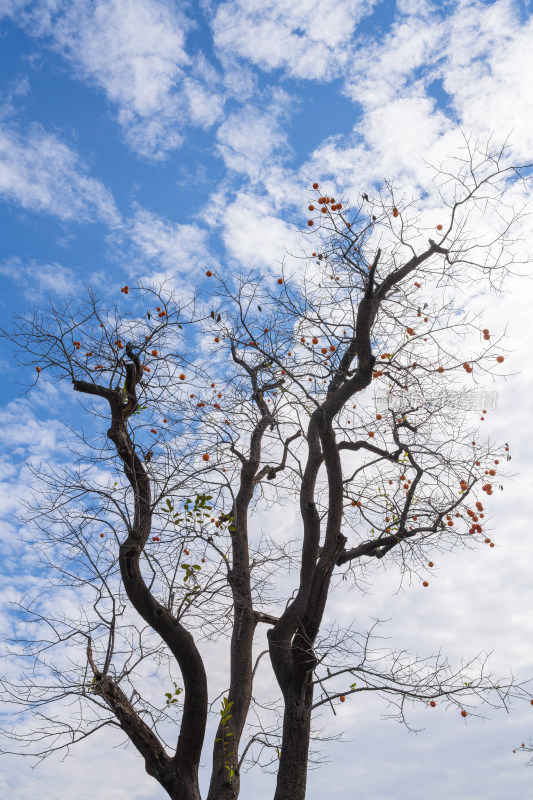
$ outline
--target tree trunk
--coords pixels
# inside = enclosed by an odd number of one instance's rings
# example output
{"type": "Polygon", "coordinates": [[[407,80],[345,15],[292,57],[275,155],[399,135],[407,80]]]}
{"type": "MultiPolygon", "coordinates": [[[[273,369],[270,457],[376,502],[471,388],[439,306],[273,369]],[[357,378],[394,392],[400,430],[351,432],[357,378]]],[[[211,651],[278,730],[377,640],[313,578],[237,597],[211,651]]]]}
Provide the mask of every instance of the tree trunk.
{"type": "Polygon", "coordinates": [[[291,683],[285,699],[285,706],[282,744],[276,789],[274,800],[305,800],[307,775],[308,757],[311,728],[311,713],[313,694],[312,672],[306,674],[303,686],[300,681],[291,683]]]}
{"type": "Polygon", "coordinates": [[[198,771],[197,767],[191,767],[191,769],[181,771],[177,776],[175,770],[169,775],[167,781],[164,777],[163,780],[159,779],[159,781],[171,799],[172,800],[202,800],[198,785],[198,771]]]}

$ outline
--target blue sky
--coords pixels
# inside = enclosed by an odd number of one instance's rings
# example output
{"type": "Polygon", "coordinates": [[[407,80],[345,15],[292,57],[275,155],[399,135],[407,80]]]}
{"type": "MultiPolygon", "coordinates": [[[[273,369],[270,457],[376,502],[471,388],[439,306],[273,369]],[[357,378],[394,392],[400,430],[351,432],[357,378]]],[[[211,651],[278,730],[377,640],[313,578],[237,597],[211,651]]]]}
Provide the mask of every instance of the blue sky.
{"type": "MultiPolygon", "coordinates": [[[[3,324],[32,305],[75,300],[88,281],[109,295],[126,283],[168,277],[184,291],[201,282],[207,266],[229,274],[254,267],[275,275],[284,256],[300,242],[310,182],[317,179],[352,199],[389,177],[411,194],[422,194],[432,185],[426,162],[437,163],[457,150],[463,132],[478,138],[510,139],[513,160],[531,159],[533,151],[533,18],[530,2],[319,0],[228,0],[181,3],[161,0],[0,0],[0,312],[3,324]]],[[[517,476],[504,502],[512,505],[514,543],[502,543],[496,566],[493,552],[481,554],[482,575],[468,556],[442,556],[443,574],[431,598],[397,594],[399,578],[379,577],[373,597],[354,600],[360,615],[388,618],[394,597],[394,630],[400,644],[423,652],[445,645],[452,654],[495,648],[496,663],[531,676],[530,577],[517,572],[517,554],[532,556],[524,494],[532,478],[529,464],[531,372],[526,342],[530,321],[531,286],[511,278],[504,298],[484,295],[476,301],[508,325],[509,346],[517,351],[512,374],[502,385],[491,436],[516,441],[517,476]]],[[[533,730],[532,713],[461,725],[443,716],[417,722],[427,731],[417,736],[379,718],[384,710],[369,702],[359,710],[347,709],[341,727],[355,744],[331,746],[332,765],[311,775],[308,799],[348,797],[356,784],[360,800],[415,800],[430,791],[435,798],[523,799],[533,778],[511,750],[533,730]]],[[[63,391],[45,381],[17,405],[21,381],[34,381],[15,367],[9,345],[3,343],[1,355],[2,539],[4,571],[0,602],[5,606],[27,582],[11,516],[29,486],[21,461],[53,454],[68,443],[60,422],[70,413],[63,391]]],[[[43,800],[66,796],[148,800],[164,797],[132,754],[102,755],[96,742],[63,763],[46,764],[35,771],[8,758],[0,786],[8,797],[32,796],[38,788],[43,800]],[[113,765],[122,756],[128,768],[120,774],[113,765]],[[96,775],[90,764],[95,756],[103,766],[96,775]]],[[[250,778],[247,791],[260,800],[272,796],[268,778],[250,778]]],[[[501,504],[494,525],[509,529],[509,505],[501,504]]],[[[532,242],[529,221],[521,233],[532,242]]]]}

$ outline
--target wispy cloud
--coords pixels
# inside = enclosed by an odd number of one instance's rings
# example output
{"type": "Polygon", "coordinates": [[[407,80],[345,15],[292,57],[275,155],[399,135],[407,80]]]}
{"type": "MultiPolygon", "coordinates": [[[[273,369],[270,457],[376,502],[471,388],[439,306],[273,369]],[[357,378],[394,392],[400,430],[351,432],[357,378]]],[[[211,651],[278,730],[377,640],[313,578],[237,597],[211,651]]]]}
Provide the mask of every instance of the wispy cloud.
{"type": "Polygon", "coordinates": [[[273,273],[280,274],[281,265],[289,249],[299,250],[301,241],[299,233],[289,224],[277,216],[268,198],[243,191],[221,212],[223,216],[224,242],[229,256],[239,263],[239,272],[242,267],[249,269],[257,267],[265,268],[273,273]]]}
{"type": "Polygon", "coordinates": [[[215,45],[220,54],[236,54],[267,71],[282,69],[294,77],[313,80],[326,81],[339,76],[350,59],[352,48],[351,39],[361,18],[370,12],[374,4],[371,0],[294,0],[288,3],[283,0],[228,0],[219,5],[212,23],[215,45]]]}
{"type": "Polygon", "coordinates": [[[181,144],[183,128],[189,125],[209,127],[221,116],[223,99],[218,90],[218,76],[202,55],[190,56],[186,48],[186,36],[196,26],[175,3],[163,0],[38,0],[34,3],[12,2],[7,7],[7,12],[32,35],[43,38],[71,64],[77,77],[103,90],[109,100],[117,109],[117,118],[129,145],[143,156],[160,158],[181,144]]]}
{"type": "Polygon", "coordinates": [[[118,252],[127,253],[130,269],[135,277],[143,276],[144,280],[171,278],[190,279],[192,286],[196,282],[195,273],[206,265],[213,265],[215,259],[208,248],[208,231],[195,223],[185,224],[176,223],[142,207],[136,206],[130,219],[114,243],[118,252]]]}
{"type": "Polygon", "coordinates": [[[31,302],[37,303],[47,296],[52,295],[64,297],[70,297],[81,287],[81,283],[73,270],[56,262],[50,263],[41,263],[33,259],[25,262],[20,258],[14,257],[0,263],[0,275],[12,280],[22,286],[25,298],[31,302]]]}
{"type": "Polygon", "coordinates": [[[293,98],[280,88],[273,92],[271,100],[265,107],[249,106],[229,116],[219,128],[217,133],[218,149],[228,168],[244,174],[254,181],[259,175],[271,170],[274,165],[279,162],[282,155],[288,153],[287,133],[282,127],[281,122],[288,117],[291,108],[294,104],[293,98]]]}
{"type": "Polygon", "coordinates": [[[35,123],[25,130],[13,122],[0,122],[0,197],[31,211],[48,213],[65,221],[78,222],[90,222],[99,221],[113,227],[120,223],[120,216],[111,193],[101,180],[91,177],[87,166],[74,151],[54,134],[47,132],[42,125],[35,123]]]}
{"type": "Polygon", "coordinates": [[[384,38],[367,36],[357,43],[356,57],[344,75],[344,93],[360,105],[361,113],[350,134],[331,137],[320,144],[302,169],[302,175],[328,176],[355,198],[371,183],[381,183],[385,177],[393,178],[407,190],[419,191],[431,186],[432,173],[423,162],[437,164],[462,145],[460,127],[467,134],[484,141],[491,137],[500,143],[509,136],[515,159],[532,159],[533,133],[529,121],[533,115],[533,91],[528,76],[533,69],[533,56],[527,44],[533,35],[533,19],[524,23],[515,4],[507,0],[486,5],[473,2],[457,4],[444,19],[440,4],[403,2],[401,15],[384,38]]]}

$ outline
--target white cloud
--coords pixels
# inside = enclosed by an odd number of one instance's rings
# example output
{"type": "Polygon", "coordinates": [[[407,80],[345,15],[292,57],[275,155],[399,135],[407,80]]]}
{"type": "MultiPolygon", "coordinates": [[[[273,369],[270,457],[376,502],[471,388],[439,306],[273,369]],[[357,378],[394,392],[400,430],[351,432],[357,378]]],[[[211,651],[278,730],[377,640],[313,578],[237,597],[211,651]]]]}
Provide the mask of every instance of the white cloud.
{"type": "Polygon", "coordinates": [[[272,100],[266,108],[261,109],[256,106],[248,106],[226,118],[217,131],[218,149],[228,168],[245,174],[252,180],[262,177],[288,152],[287,135],[279,123],[286,118],[294,101],[285,91],[278,89],[273,94],[272,100]]]}
{"type": "Polygon", "coordinates": [[[101,181],[88,175],[88,169],[76,153],[55,135],[48,132],[39,124],[34,123],[24,132],[13,123],[0,123],[0,195],[30,211],[43,212],[56,216],[65,221],[80,222],[100,221],[112,227],[120,224],[120,216],[111,193],[101,181]]]}
{"type": "Polygon", "coordinates": [[[25,298],[31,302],[38,302],[50,294],[54,294],[64,297],[71,297],[77,290],[81,289],[81,283],[76,277],[73,270],[56,262],[50,263],[40,263],[33,259],[25,263],[20,258],[14,257],[0,264],[0,275],[12,280],[22,286],[25,298]]]}
{"type": "Polygon", "coordinates": [[[353,65],[346,71],[344,92],[363,109],[350,135],[330,137],[319,146],[301,169],[302,183],[310,175],[333,182],[330,191],[345,190],[354,200],[372,184],[381,184],[384,178],[392,178],[410,193],[418,194],[431,187],[432,172],[425,165],[425,161],[438,165],[445,157],[457,152],[462,143],[459,127],[476,140],[502,142],[509,136],[512,157],[516,160],[531,160],[533,137],[529,121],[533,115],[533,91],[528,76],[533,69],[533,58],[529,45],[533,32],[533,19],[524,24],[515,5],[508,0],[487,5],[474,2],[459,3],[445,19],[440,5],[404,3],[403,11],[409,15],[401,17],[382,40],[368,36],[359,43],[353,65]],[[436,92],[434,81],[440,81],[447,101],[431,96],[436,92]]]}
{"type": "Polygon", "coordinates": [[[190,279],[192,285],[195,281],[194,272],[203,269],[205,265],[213,265],[214,260],[208,249],[208,232],[196,224],[181,224],[175,223],[143,208],[137,206],[131,219],[126,226],[124,232],[129,242],[122,240],[131,250],[132,256],[136,263],[135,272],[146,275],[147,262],[152,268],[151,280],[163,277],[190,279]]]}
{"type": "Polygon", "coordinates": [[[360,42],[353,61],[346,70],[344,92],[355,102],[360,103],[365,111],[376,108],[383,108],[388,103],[400,98],[405,99],[424,91],[421,79],[413,80],[414,71],[423,66],[426,81],[432,80],[434,76],[433,70],[444,48],[444,40],[447,30],[447,22],[443,22],[439,17],[429,19],[419,11],[415,14],[392,25],[390,33],[382,39],[365,38],[360,42]]]}
{"type": "Polygon", "coordinates": [[[373,0],[295,0],[289,3],[278,0],[228,0],[218,5],[212,24],[216,49],[221,55],[236,54],[265,70],[283,69],[293,77],[324,81],[338,76],[349,61],[352,50],[351,39],[361,18],[372,10],[373,0]]]}
{"type": "Polygon", "coordinates": [[[423,160],[437,161],[455,150],[460,140],[458,133],[444,114],[436,109],[432,99],[420,96],[394,100],[369,110],[355,127],[352,135],[348,137],[333,137],[320,146],[301,170],[302,178],[310,174],[315,175],[320,182],[325,175],[333,180],[333,186],[327,190],[338,193],[341,189],[356,201],[371,184],[381,184],[385,178],[396,179],[397,184],[408,192],[417,192],[420,186],[429,184],[432,174],[423,160]]]}
{"type": "Polygon", "coordinates": [[[461,8],[451,21],[442,73],[443,87],[448,92],[460,123],[466,130],[475,131],[476,135],[486,137],[492,134],[498,141],[510,136],[511,147],[516,154],[530,159],[533,148],[533,133],[531,122],[533,115],[533,89],[531,78],[533,71],[533,50],[530,45],[533,35],[533,17],[525,23],[520,19],[518,8],[509,0],[504,0],[490,5],[468,4],[461,8]]]}
{"type": "Polygon", "coordinates": [[[109,101],[118,108],[118,120],[130,146],[144,156],[162,158],[166,152],[181,145],[183,128],[190,124],[203,127],[210,126],[221,114],[223,101],[217,90],[218,79],[215,71],[201,55],[193,59],[186,51],[186,35],[195,25],[176,4],[162,0],[45,0],[17,8],[10,6],[14,20],[35,36],[44,37],[72,64],[76,76],[103,90],[109,101]]]}
{"type": "Polygon", "coordinates": [[[238,195],[234,202],[225,208],[223,212],[224,241],[228,254],[247,270],[255,267],[266,268],[279,275],[281,263],[287,254],[287,250],[299,246],[299,233],[289,224],[275,215],[271,203],[268,198],[243,192],[238,195]]]}

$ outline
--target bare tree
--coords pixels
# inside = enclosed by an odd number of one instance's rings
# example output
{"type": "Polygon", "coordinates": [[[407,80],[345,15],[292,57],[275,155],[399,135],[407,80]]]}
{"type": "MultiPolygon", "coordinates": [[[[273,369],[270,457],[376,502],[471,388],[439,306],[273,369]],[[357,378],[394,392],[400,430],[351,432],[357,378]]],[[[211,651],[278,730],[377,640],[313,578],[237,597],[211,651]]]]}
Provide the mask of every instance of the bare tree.
{"type": "Polygon", "coordinates": [[[510,447],[483,442],[470,421],[472,392],[504,362],[502,345],[457,303],[472,284],[485,279],[494,289],[518,259],[513,229],[523,212],[505,204],[506,191],[528,174],[528,167],[506,166],[505,151],[469,147],[451,171],[439,169],[441,217],[428,234],[420,204],[400,198],[391,183],[350,210],[314,185],[307,233],[294,277],[281,272],[275,281],[252,274],[230,280],[207,271],[212,288],[208,301],[167,286],[122,288],[123,297],[109,308],[90,291],[81,303],[22,318],[8,335],[18,347],[21,364],[34,366],[37,379],[69,380],[82,402],[84,428],[72,433],[73,459],[62,468],[43,465],[34,472],[41,488],[26,516],[47,566],[43,581],[51,590],[19,605],[29,635],[10,652],[15,664],[32,664],[19,678],[3,680],[4,700],[32,711],[39,723],[31,732],[5,731],[39,758],[68,747],[106,726],[118,726],[142,756],[147,770],[174,800],[200,800],[198,773],[209,713],[218,715],[208,800],[229,800],[239,795],[241,771],[254,765],[278,773],[275,800],[304,800],[311,744],[328,736],[312,727],[313,721],[360,692],[376,692],[388,701],[389,714],[407,723],[408,704],[447,702],[465,717],[476,701],[507,707],[510,697],[524,695],[520,683],[490,675],[483,655],[453,668],[441,654],[423,660],[385,648],[373,631],[342,630],[326,617],[327,599],[350,588],[361,591],[384,560],[426,587],[435,551],[494,544],[486,534],[485,504],[501,480],[510,447]],[[230,653],[227,689],[210,704],[203,646],[215,640],[230,653]],[[293,539],[287,541],[268,520],[284,504],[297,513],[293,539]],[[281,698],[266,695],[256,679],[268,655],[281,698]],[[146,677],[167,670],[170,689],[161,701],[150,690],[146,677]],[[55,602],[71,589],[80,610],[73,616],[71,603],[55,602]],[[270,530],[261,534],[258,519],[270,530]]]}

